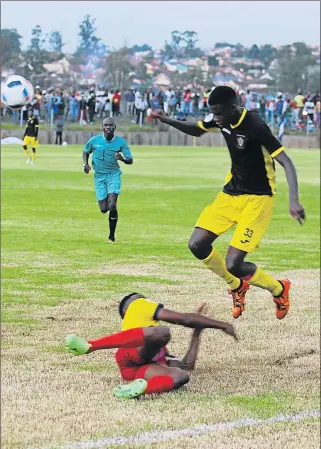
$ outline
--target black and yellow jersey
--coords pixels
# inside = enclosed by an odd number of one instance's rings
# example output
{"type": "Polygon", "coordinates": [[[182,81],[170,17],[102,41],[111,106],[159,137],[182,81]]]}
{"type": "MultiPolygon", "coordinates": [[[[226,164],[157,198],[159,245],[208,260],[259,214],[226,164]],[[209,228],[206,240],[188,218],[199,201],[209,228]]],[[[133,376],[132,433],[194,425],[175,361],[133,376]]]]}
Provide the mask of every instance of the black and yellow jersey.
{"type": "Polygon", "coordinates": [[[256,114],[243,109],[240,119],[235,125],[218,125],[214,120],[213,113],[206,116],[203,121],[198,121],[198,126],[204,131],[210,132],[212,130],[219,128],[226,141],[232,162],[231,169],[226,178],[223,190],[226,194],[237,195],[247,194],[260,195],[267,195],[274,196],[276,192],[275,187],[276,183],[275,176],[275,164],[273,158],[279,154],[284,148],[272,133],[270,129],[262,119],[256,114]]]}
{"type": "Polygon", "coordinates": [[[39,124],[38,119],[35,117],[31,117],[27,120],[26,124],[26,128],[25,131],[24,136],[35,137],[37,138],[38,134],[38,130],[39,124]]]}

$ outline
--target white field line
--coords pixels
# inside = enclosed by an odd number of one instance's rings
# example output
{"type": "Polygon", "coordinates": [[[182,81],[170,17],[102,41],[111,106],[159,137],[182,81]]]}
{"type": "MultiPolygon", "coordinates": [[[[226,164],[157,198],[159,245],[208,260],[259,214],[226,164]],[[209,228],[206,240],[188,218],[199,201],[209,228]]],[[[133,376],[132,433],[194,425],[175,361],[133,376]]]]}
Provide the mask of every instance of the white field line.
{"type": "Polygon", "coordinates": [[[128,448],[136,445],[156,443],[163,441],[184,437],[189,437],[198,436],[219,431],[225,431],[237,428],[252,427],[263,425],[267,425],[284,422],[299,422],[311,418],[316,418],[320,417],[320,410],[311,410],[292,415],[279,415],[266,419],[245,419],[232,422],[220,423],[212,425],[201,425],[184,429],[145,433],[135,436],[125,437],[119,436],[100,439],[96,441],[92,440],[84,442],[75,442],[61,446],[54,445],[43,449],[52,449],[50,448],[61,449],[108,449],[108,445],[127,445],[128,448]]]}

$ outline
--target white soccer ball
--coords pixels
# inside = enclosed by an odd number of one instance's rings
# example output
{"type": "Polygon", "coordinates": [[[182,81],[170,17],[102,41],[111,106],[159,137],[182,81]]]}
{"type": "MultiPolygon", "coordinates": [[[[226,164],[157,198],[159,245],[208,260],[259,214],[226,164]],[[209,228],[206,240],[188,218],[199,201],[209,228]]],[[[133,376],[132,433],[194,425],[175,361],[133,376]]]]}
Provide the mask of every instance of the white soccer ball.
{"type": "Polygon", "coordinates": [[[28,80],[21,76],[17,75],[10,75],[1,85],[1,101],[9,108],[14,110],[18,110],[32,101],[34,94],[34,89],[32,85],[28,80]]]}
{"type": "Polygon", "coordinates": [[[65,140],[62,144],[62,146],[68,146],[68,144],[65,140]]]}

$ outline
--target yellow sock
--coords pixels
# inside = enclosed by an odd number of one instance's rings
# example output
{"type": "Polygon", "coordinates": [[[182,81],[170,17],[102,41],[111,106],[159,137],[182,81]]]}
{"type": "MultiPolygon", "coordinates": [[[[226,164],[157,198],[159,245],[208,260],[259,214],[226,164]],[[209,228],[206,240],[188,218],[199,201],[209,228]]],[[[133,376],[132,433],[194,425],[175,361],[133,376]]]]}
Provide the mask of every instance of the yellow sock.
{"type": "Polygon", "coordinates": [[[31,150],[27,149],[23,151],[25,152],[25,153],[28,158],[30,157],[30,151],[31,150]]]}
{"type": "Polygon", "coordinates": [[[241,284],[240,279],[236,277],[229,273],[226,267],[226,264],[224,260],[221,255],[217,252],[215,248],[213,248],[212,252],[207,258],[203,260],[205,266],[220,277],[224,279],[231,289],[234,290],[238,288],[241,284]]]}
{"type": "Polygon", "coordinates": [[[254,285],[267,290],[271,292],[274,297],[278,296],[282,293],[283,289],[283,288],[279,281],[276,280],[268,274],[264,272],[261,268],[257,267],[257,269],[254,274],[248,281],[249,284],[254,285]]]}
{"type": "Polygon", "coordinates": [[[36,153],[34,152],[32,152],[31,158],[32,156],[32,161],[35,161],[36,159],[36,153]]]}

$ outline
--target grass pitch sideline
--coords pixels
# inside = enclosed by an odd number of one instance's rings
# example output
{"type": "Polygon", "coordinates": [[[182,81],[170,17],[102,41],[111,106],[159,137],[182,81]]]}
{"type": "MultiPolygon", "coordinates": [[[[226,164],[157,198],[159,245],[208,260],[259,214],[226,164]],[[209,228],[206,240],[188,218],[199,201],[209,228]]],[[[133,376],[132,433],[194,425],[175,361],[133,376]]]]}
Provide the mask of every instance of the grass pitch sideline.
{"type": "MultiPolygon", "coordinates": [[[[98,212],[91,177],[82,174],[81,147],[40,148],[36,167],[27,167],[21,147],[2,146],[2,270],[3,286],[2,309],[2,396],[3,418],[2,447],[12,449],[56,446],[122,435],[126,437],[152,431],[176,430],[197,425],[234,421],[247,418],[267,419],[280,413],[293,414],[318,408],[319,404],[319,299],[319,152],[311,150],[288,150],[297,167],[300,185],[300,198],[307,210],[307,222],[302,228],[287,215],[287,188],[281,167],[277,167],[278,197],[273,220],[260,248],[251,258],[270,272],[290,278],[293,283],[293,308],[284,322],[276,322],[272,301],[266,292],[254,288],[250,292],[246,316],[237,322],[241,340],[236,347],[218,332],[204,332],[198,367],[186,389],[154,399],[150,398],[125,403],[112,397],[111,388],[120,381],[112,351],[96,353],[87,358],[73,358],[61,350],[66,333],[74,331],[85,337],[95,337],[119,330],[116,302],[122,295],[138,289],[171,307],[191,312],[200,301],[208,300],[217,318],[230,320],[230,305],[224,284],[216,279],[191,256],[186,247],[188,238],[199,213],[221,188],[229,163],[227,149],[134,147],[135,164],[124,168],[123,188],[119,203],[118,243],[112,247],[105,244],[107,220],[98,212]]],[[[283,441],[282,447],[318,448],[318,419],[292,425],[283,423],[255,429],[231,430],[215,438],[220,447],[279,447],[277,441],[283,441]],[[288,435],[290,427],[293,438],[290,446],[288,435]]],[[[180,356],[184,352],[189,331],[173,327],[172,351],[180,356]]],[[[184,447],[209,447],[210,434],[184,440],[184,447]]],[[[223,252],[232,234],[219,240],[217,247],[223,252]]],[[[154,447],[175,447],[172,440],[154,447]]]]}

